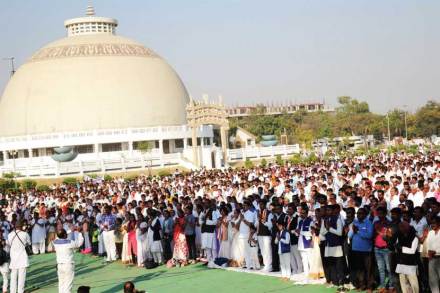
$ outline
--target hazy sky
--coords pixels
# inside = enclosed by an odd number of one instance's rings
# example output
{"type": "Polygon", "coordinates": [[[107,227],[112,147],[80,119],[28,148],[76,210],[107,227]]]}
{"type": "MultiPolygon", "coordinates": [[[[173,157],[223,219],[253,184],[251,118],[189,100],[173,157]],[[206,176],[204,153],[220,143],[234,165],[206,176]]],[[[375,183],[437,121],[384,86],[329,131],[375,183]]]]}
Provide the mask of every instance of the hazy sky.
{"type": "MultiPolygon", "coordinates": [[[[414,110],[429,99],[440,100],[440,0],[210,0],[93,0],[97,16],[107,16],[119,19],[118,34],[132,38],[155,50],[175,68],[193,97],[200,98],[204,92],[213,97],[221,94],[227,104],[247,104],[256,102],[321,101],[335,105],[337,96],[348,95],[368,102],[373,111],[383,112],[397,106],[408,105],[409,110],[414,110]]],[[[62,23],[65,19],[84,15],[88,0],[0,0],[0,57],[15,56],[19,66],[34,52],[47,43],[67,35],[62,23]]],[[[0,59],[0,93],[4,88],[9,77],[9,63],[0,59]]]]}

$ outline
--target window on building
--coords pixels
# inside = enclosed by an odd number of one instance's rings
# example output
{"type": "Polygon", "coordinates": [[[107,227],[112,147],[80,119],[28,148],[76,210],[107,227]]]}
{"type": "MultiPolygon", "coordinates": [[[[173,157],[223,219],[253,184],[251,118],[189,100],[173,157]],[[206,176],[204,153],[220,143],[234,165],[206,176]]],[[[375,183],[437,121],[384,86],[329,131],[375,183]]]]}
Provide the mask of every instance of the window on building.
{"type": "Polygon", "coordinates": [[[32,149],[32,156],[35,157],[39,157],[39,153],[38,149],[32,149]]]}
{"type": "Polygon", "coordinates": [[[122,150],[122,146],[121,143],[110,143],[106,144],[102,144],[102,152],[111,152],[120,151],[122,150]]]}
{"type": "Polygon", "coordinates": [[[54,152],[53,148],[46,148],[46,156],[51,156],[55,153],[54,152]]]}
{"type": "Polygon", "coordinates": [[[184,140],[182,139],[176,139],[175,142],[175,148],[184,148],[184,140]]]}
{"type": "Polygon", "coordinates": [[[94,145],[90,144],[91,145],[79,145],[74,147],[74,151],[80,154],[91,153],[95,152],[94,151],[94,145]]]}
{"type": "Polygon", "coordinates": [[[133,150],[139,150],[142,145],[146,144],[150,149],[155,148],[156,148],[156,144],[155,141],[136,141],[134,142],[133,143],[133,150]]]}

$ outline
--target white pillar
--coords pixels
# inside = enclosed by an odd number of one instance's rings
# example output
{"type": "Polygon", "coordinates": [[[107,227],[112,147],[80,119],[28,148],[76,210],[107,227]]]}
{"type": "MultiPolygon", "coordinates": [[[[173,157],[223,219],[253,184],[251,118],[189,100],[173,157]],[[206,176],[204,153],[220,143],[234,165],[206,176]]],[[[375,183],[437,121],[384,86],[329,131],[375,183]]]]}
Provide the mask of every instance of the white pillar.
{"type": "Polygon", "coordinates": [[[60,162],[57,162],[56,164],[56,168],[55,173],[58,178],[60,175],[60,162]]]}
{"type": "Polygon", "coordinates": [[[32,149],[28,149],[29,158],[33,158],[33,150],[32,149]]]}
{"type": "Polygon", "coordinates": [[[99,143],[95,143],[94,146],[94,153],[97,154],[99,153],[99,143]]]}
{"type": "Polygon", "coordinates": [[[133,141],[129,141],[128,144],[128,148],[130,155],[131,157],[133,153],[133,141]]]}
{"type": "Polygon", "coordinates": [[[188,138],[185,137],[183,140],[184,144],[182,145],[184,145],[184,149],[187,149],[188,145],[188,138]]]}
{"type": "Polygon", "coordinates": [[[101,168],[101,172],[104,173],[105,173],[105,167],[104,160],[102,159],[100,160],[101,168]]]}
{"type": "Polygon", "coordinates": [[[121,156],[121,162],[122,170],[125,171],[126,171],[125,161],[124,157],[121,156]]]}
{"type": "Polygon", "coordinates": [[[3,159],[4,161],[8,159],[8,152],[7,151],[3,151],[3,159]]]}
{"type": "Polygon", "coordinates": [[[159,145],[160,159],[160,164],[162,168],[164,165],[164,158],[163,145],[163,141],[161,138],[159,141],[159,145]]]}
{"type": "Polygon", "coordinates": [[[83,165],[82,161],[80,161],[78,162],[80,171],[80,175],[84,175],[84,172],[83,165]]]}

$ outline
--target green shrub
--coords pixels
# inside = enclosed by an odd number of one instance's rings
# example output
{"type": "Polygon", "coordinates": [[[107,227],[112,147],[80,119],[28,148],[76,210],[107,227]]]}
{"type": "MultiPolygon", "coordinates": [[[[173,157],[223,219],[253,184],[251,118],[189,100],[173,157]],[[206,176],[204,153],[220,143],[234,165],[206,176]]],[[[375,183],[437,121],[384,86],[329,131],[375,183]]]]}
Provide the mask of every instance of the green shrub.
{"type": "Polygon", "coordinates": [[[314,153],[312,152],[307,158],[307,162],[309,163],[313,163],[311,164],[318,162],[316,161],[320,161],[319,160],[318,156],[314,153]]]}
{"type": "Polygon", "coordinates": [[[1,192],[14,191],[18,190],[20,187],[20,182],[17,182],[16,180],[5,178],[0,178],[0,190],[1,192]]]}
{"type": "Polygon", "coordinates": [[[128,175],[124,177],[125,181],[133,181],[137,179],[138,177],[137,175],[131,174],[133,175],[128,175]]]}
{"type": "Polygon", "coordinates": [[[249,169],[254,167],[254,165],[252,161],[248,158],[247,157],[244,163],[245,168],[249,169]]]}
{"type": "Polygon", "coordinates": [[[93,174],[85,174],[92,179],[97,179],[98,177],[99,176],[95,173],[91,173],[93,174]]]}
{"type": "Polygon", "coordinates": [[[300,154],[293,154],[289,161],[290,161],[290,163],[294,165],[298,165],[302,163],[302,159],[300,154]]]}
{"type": "Polygon", "coordinates": [[[158,172],[158,176],[163,177],[170,176],[171,174],[169,170],[161,170],[158,172]]]}
{"type": "Polygon", "coordinates": [[[76,178],[72,177],[67,177],[63,179],[63,184],[68,185],[74,185],[78,183],[78,180],[76,178]]]}
{"type": "Polygon", "coordinates": [[[25,190],[29,190],[33,189],[37,186],[37,182],[35,180],[27,179],[26,179],[21,182],[22,189],[23,188],[25,190]]]}
{"type": "Polygon", "coordinates": [[[113,179],[114,178],[110,175],[106,174],[104,176],[104,180],[107,181],[112,181],[113,179]]]}
{"type": "Polygon", "coordinates": [[[42,192],[46,192],[50,190],[49,186],[44,184],[40,185],[38,185],[36,189],[38,190],[36,191],[42,192]]]}
{"type": "Polygon", "coordinates": [[[263,158],[260,163],[260,165],[262,168],[266,168],[268,164],[266,159],[264,158],[263,158]]]}
{"type": "Polygon", "coordinates": [[[284,161],[281,156],[282,155],[276,155],[276,164],[280,166],[283,166],[284,165],[284,161]]]}
{"type": "Polygon", "coordinates": [[[410,145],[412,146],[408,146],[406,150],[407,153],[410,154],[414,155],[418,154],[419,150],[418,151],[418,146],[416,145],[410,145]]]}

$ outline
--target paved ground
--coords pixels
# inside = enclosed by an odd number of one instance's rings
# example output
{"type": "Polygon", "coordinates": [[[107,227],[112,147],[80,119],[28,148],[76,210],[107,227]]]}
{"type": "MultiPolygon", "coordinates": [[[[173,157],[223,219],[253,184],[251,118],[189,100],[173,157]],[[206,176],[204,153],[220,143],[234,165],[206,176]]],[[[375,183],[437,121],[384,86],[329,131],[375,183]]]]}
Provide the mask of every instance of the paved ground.
{"type": "MultiPolygon", "coordinates": [[[[115,263],[103,266],[101,258],[93,258],[88,256],[76,255],[76,275],[74,285],[74,290],[80,285],[91,285],[93,293],[104,292],[108,293],[121,292],[123,282],[130,280],[135,282],[137,288],[145,290],[150,293],[183,292],[197,293],[202,292],[228,292],[250,292],[254,293],[265,292],[305,292],[309,293],[328,292],[335,292],[335,289],[328,289],[320,285],[311,285],[303,286],[295,285],[291,282],[283,282],[279,278],[246,273],[215,269],[209,269],[201,265],[192,265],[187,267],[167,269],[163,266],[150,270],[128,267],[119,263],[115,263]]],[[[54,254],[48,254],[31,258],[31,265],[28,270],[26,286],[29,292],[53,293],[57,292],[57,279],[54,254]]]]}

